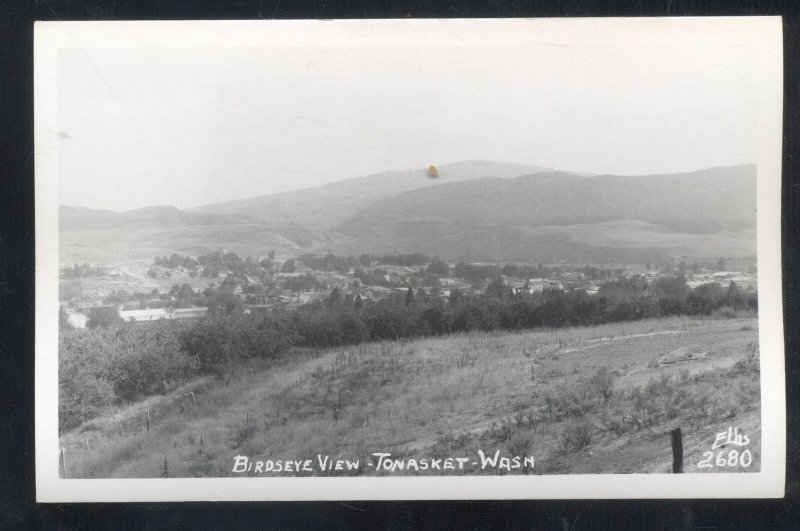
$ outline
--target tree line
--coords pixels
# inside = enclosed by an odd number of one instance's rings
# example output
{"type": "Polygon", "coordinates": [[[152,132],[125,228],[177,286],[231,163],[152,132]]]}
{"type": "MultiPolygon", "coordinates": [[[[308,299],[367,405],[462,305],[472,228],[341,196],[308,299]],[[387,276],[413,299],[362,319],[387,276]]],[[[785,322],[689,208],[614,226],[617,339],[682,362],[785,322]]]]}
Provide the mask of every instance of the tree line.
{"type": "Polygon", "coordinates": [[[371,341],[394,340],[476,331],[519,330],[543,327],[581,326],[675,315],[714,315],[725,318],[758,311],[757,294],[731,285],[708,284],[691,289],[680,276],[660,280],[650,286],[634,285],[619,287],[591,296],[581,291],[545,291],[537,294],[515,293],[498,278],[492,281],[484,294],[470,295],[453,290],[446,299],[410,289],[377,302],[349,296],[334,288],[325,301],[314,301],[295,310],[276,309],[245,314],[240,305],[221,305],[205,317],[191,322],[122,323],[117,319],[84,331],[61,329],[59,365],[61,428],[68,428],[94,416],[106,406],[158,392],[167,392],[197,374],[214,374],[221,377],[242,361],[251,358],[277,358],[293,347],[321,349],[371,341]]]}

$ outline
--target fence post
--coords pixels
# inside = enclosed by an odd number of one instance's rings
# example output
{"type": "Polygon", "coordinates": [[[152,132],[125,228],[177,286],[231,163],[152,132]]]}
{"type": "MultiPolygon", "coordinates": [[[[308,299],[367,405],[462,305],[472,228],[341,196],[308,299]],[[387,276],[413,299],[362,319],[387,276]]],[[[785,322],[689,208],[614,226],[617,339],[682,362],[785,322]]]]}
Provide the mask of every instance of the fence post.
{"type": "Polygon", "coordinates": [[[681,428],[677,427],[671,431],[671,441],[673,458],[672,473],[683,473],[683,449],[681,428]]]}
{"type": "Polygon", "coordinates": [[[63,478],[66,479],[67,477],[67,471],[65,455],[65,450],[63,446],[60,449],[62,466],[63,474],[63,478]]]}

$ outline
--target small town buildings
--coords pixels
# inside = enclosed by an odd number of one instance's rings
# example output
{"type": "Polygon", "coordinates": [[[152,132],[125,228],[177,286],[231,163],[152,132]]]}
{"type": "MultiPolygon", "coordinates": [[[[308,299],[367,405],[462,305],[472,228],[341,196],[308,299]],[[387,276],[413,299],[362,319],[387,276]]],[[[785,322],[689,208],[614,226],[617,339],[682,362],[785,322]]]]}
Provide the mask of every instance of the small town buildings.
{"type": "Polygon", "coordinates": [[[563,291],[563,285],[561,281],[541,278],[533,278],[526,281],[529,293],[541,293],[546,290],[552,290],[563,291]]]}
{"type": "Polygon", "coordinates": [[[199,318],[203,316],[207,313],[208,308],[204,307],[193,307],[189,308],[182,308],[178,309],[164,308],[129,310],[120,310],[119,315],[125,322],[141,322],[154,321],[164,319],[171,320],[195,318],[199,318]]]}

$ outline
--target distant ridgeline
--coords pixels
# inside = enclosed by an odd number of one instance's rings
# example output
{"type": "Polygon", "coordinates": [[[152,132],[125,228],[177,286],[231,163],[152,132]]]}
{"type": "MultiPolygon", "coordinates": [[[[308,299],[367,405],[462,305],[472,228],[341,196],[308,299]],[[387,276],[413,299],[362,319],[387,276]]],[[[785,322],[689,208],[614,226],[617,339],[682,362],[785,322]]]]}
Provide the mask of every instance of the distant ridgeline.
{"type": "Polygon", "coordinates": [[[61,262],[105,262],[147,258],[156,253],[178,252],[199,256],[224,247],[243,255],[259,256],[274,248],[281,256],[332,251],[339,255],[423,253],[452,261],[507,261],[537,263],[618,264],[679,257],[745,256],[755,254],[755,215],[756,166],[750,165],[715,168],[676,174],[636,176],[584,176],[513,164],[471,161],[435,167],[438,177],[431,178],[429,169],[391,172],[344,180],[308,189],[222,203],[184,210],[165,205],[122,212],[63,206],[59,209],[61,262]]]}

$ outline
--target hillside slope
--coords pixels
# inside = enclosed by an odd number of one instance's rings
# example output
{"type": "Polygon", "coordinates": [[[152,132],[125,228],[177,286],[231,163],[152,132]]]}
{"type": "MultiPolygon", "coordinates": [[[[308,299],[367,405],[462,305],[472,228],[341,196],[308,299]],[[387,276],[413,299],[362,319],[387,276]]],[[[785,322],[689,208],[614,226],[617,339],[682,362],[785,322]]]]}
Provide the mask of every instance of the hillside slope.
{"type": "Polygon", "coordinates": [[[681,174],[632,177],[610,176],[583,177],[562,173],[543,173],[506,180],[487,178],[399,194],[379,201],[352,216],[339,225],[338,230],[364,244],[382,250],[433,252],[452,259],[591,262],[618,261],[641,261],[677,255],[755,254],[755,197],[756,171],[754,166],[737,166],[681,174]]]}
{"type": "MultiPolygon", "coordinates": [[[[62,436],[70,477],[160,477],[166,465],[170,477],[231,476],[235,456],[243,455],[255,460],[316,460],[317,454],[368,462],[374,452],[388,452],[399,458],[477,457],[477,451],[535,457],[535,468],[522,473],[627,473],[668,472],[671,458],[669,429],[682,426],[686,472],[695,472],[704,452],[711,449],[716,433],[734,425],[750,437],[751,464],[716,471],[741,472],[759,470],[760,442],[757,319],[705,320],[672,318],[577,328],[516,333],[459,335],[406,342],[375,343],[314,353],[298,351],[276,364],[251,363],[226,382],[204,378],[168,396],[152,398],[90,422],[62,436]]],[[[456,474],[499,474],[503,470],[474,467],[456,474]]],[[[365,466],[349,474],[376,475],[376,469],[365,466]]]]}
{"type": "Polygon", "coordinates": [[[686,232],[703,232],[755,226],[756,166],[738,166],[705,170],[689,173],[630,177],[606,175],[587,178],[561,172],[540,173],[509,179],[483,178],[456,184],[445,184],[433,188],[405,192],[377,202],[348,219],[343,226],[352,230],[358,227],[421,219],[430,221],[542,226],[630,219],[692,229],[686,232]]]}
{"type": "Polygon", "coordinates": [[[59,211],[60,231],[78,230],[109,229],[135,229],[159,227],[177,227],[239,224],[250,220],[244,216],[240,215],[223,215],[204,213],[197,213],[181,210],[173,206],[154,206],[123,212],[116,212],[108,210],[98,210],[80,207],[60,206],[59,211]]]}
{"type": "Polygon", "coordinates": [[[306,189],[203,206],[190,210],[195,212],[222,214],[245,214],[253,219],[268,223],[292,223],[315,229],[329,229],[359,209],[367,207],[376,201],[402,192],[461,182],[484,177],[513,178],[545,169],[518,164],[475,160],[437,166],[438,178],[430,178],[427,168],[387,172],[341,180],[333,183],[306,189]]]}

